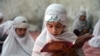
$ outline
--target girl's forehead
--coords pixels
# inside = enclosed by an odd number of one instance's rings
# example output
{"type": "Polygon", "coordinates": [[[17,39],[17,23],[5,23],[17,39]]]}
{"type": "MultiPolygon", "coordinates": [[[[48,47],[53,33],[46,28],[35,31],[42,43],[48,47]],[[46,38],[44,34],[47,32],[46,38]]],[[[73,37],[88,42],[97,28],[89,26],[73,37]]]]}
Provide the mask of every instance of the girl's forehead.
{"type": "Polygon", "coordinates": [[[63,25],[59,22],[47,22],[48,25],[63,25]]]}
{"type": "Polygon", "coordinates": [[[85,15],[79,15],[82,16],[87,16],[85,15]]]}
{"type": "Polygon", "coordinates": [[[17,28],[15,29],[21,30],[28,29],[26,28],[17,28]]]}

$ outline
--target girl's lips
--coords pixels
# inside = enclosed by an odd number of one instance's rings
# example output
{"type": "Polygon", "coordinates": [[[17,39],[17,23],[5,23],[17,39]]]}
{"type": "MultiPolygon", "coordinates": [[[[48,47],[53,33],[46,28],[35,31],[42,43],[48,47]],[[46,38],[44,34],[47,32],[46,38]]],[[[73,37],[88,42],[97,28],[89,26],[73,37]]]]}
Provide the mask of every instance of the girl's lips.
{"type": "Polygon", "coordinates": [[[59,34],[54,34],[52,35],[57,36],[59,34]]]}

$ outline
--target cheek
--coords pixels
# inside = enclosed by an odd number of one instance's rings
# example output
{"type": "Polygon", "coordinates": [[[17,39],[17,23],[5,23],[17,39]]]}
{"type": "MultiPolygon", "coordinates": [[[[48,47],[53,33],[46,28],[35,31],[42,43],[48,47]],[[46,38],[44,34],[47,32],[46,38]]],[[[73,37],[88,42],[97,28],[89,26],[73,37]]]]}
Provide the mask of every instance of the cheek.
{"type": "Polygon", "coordinates": [[[81,20],[84,20],[86,18],[84,17],[80,17],[81,20]]]}
{"type": "Polygon", "coordinates": [[[52,28],[47,27],[47,30],[51,33],[52,32],[52,28]]]}
{"type": "Polygon", "coordinates": [[[17,30],[17,32],[16,30],[17,35],[21,35],[21,32],[17,30]]]}
{"type": "Polygon", "coordinates": [[[63,32],[64,28],[65,27],[60,27],[62,28],[57,29],[57,33],[60,34],[63,32]]]}
{"type": "Polygon", "coordinates": [[[16,32],[18,35],[22,35],[26,33],[25,32],[17,30],[16,32]]]}
{"type": "Polygon", "coordinates": [[[59,34],[61,34],[63,30],[62,29],[58,29],[57,32],[59,34]]]}

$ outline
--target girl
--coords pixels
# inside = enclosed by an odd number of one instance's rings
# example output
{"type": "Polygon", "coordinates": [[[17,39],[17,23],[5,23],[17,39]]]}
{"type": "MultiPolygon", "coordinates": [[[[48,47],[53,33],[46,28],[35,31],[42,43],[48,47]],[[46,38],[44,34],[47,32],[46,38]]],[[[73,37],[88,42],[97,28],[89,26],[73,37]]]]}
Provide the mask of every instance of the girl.
{"type": "Polygon", "coordinates": [[[74,21],[73,26],[73,32],[78,36],[84,35],[84,34],[88,33],[92,33],[92,29],[91,26],[87,20],[88,20],[88,18],[87,14],[85,10],[81,10],[78,15],[76,20],[74,21]]]}
{"type": "Polygon", "coordinates": [[[7,38],[4,43],[2,52],[1,56],[31,56],[32,50],[34,43],[32,39],[30,37],[28,31],[28,23],[25,17],[20,16],[18,17],[17,17],[14,19],[13,24],[11,28],[7,38]]]}
{"type": "Polygon", "coordinates": [[[67,46],[71,46],[74,41],[75,41],[77,37],[73,34],[68,32],[68,28],[66,27],[68,27],[66,21],[67,17],[65,16],[67,15],[66,12],[65,8],[60,4],[51,4],[51,5],[47,7],[45,14],[44,21],[44,28],[39,36],[36,40],[35,44],[34,45],[33,52],[32,56],[61,56],[65,55],[72,56],[78,56],[76,52],[74,51],[76,50],[74,50],[70,48],[69,47],[70,50],[67,50],[67,47],[66,50],[63,52],[64,49],[63,48],[65,45],[63,47],[59,45],[62,45],[64,43],[58,44],[54,44],[50,46],[53,47],[51,46],[56,47],[53,49],[57,49],[56,48],[60,50],[56,50],[59,51],[63,51],[61,52],[56,53],[58,52],[49,52],[48,51],[51,51],[49,50],[48,49],[47,47],[47,51],[48,52],[41,52],[44,50],[42,49],[46,49],[45,46],[47,43],[51,43],[51,44],[55,42],[57,43],[59,43],[55,41],[64,41],[71,44],[67,44],[67,46]],[[70,51],[71,51],[73,52],[71,54],[70,51]],[[64,53],[69,52],[67,54],[64,53]],[[60,47],[61,49],[59,49],[60,47]]]}

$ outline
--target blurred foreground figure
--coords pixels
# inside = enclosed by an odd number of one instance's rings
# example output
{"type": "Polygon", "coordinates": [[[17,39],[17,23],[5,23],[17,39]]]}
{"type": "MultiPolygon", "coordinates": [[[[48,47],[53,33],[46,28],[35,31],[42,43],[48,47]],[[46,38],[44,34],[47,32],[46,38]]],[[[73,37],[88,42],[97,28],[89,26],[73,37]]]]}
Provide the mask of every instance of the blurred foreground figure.
{"type": "Polygon", "coordinates": [[[83,48],[85,55],[86,56],[100,56],[100,19],[95,26],[94,28],[93,35],[95,36],[84,44],[83,48]]]}

